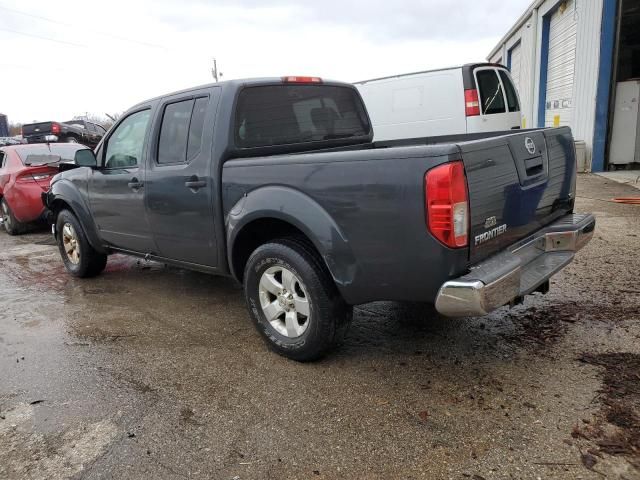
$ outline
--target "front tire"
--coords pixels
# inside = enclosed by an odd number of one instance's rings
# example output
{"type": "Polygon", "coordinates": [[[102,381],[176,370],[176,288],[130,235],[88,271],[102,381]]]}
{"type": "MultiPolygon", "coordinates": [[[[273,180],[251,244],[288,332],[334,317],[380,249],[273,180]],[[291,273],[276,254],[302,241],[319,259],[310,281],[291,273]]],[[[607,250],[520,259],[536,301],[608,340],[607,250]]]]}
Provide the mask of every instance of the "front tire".
{"type": "Polygon", "coordinates": [[[2,223],[5,230],[9,235],[18,235],[24,231],[24,225],[16,219],[7,201],[3,198],[0,202],[0,212],[2,216],[2,223]]]}
{"type": "Polygon", "coordinates": [[[245,296],[250,313],[257,328],[271,349],[288,358],[302,362],[317,360],[325,355],[342,341],[352,318],[352,308],[345,303],[338,292],[328,272],[310,246],[304,242],[289,238],[275,241],[261,246],[253,252],[247,263],[244,274],[245,296]]]}
{"type": "Polygon", "coordinates": [[[98,252],[90,245],[82,228],[79,222],[73,213],[68,210],[62,210],[59,214],[56,221],[57,241],[61,256],[64,264],[68,272],[75,277],[84,278],[96,276],[104,270],[107,262],[107,256],[98,252]]]}

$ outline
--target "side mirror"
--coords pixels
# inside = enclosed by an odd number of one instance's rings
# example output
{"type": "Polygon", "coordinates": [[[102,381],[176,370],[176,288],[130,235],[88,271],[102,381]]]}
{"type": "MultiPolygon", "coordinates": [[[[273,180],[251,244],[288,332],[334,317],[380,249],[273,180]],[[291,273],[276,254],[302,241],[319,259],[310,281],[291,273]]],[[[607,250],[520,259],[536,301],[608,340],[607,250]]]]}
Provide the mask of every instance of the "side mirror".
{"type": "Polygon", "coordinates": [[[74,158],[74,162],[77,166],[96,167],[97,165],[97,160],[93,151],[89,149],[83,149],[76,151],[74,158]]]}

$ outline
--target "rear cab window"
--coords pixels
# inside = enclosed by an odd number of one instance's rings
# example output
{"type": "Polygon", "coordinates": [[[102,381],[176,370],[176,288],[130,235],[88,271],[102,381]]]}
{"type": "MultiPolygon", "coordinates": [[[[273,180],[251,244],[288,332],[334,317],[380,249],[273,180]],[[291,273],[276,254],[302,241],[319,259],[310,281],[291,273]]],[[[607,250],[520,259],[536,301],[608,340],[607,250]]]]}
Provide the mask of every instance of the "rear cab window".
{"type": "Polygon", "coordinates": [[[338,140],[369,136],[371,128],[362,102],[355,89],[346,86],[295,84],[277,85],[251,86],[240,91],[237,102],[234,126],[234,135],[236,146],[240,149],[302,144],[314,142],[329,144],[338,140]]]}
{"type": "Polygon", "coordinates": [[[501,82],[498,76],[496,69],[492,68],[484,68],[475,70],[476,80],[482,115],[488,115],[506,113],[505,98],[501,82]]]}

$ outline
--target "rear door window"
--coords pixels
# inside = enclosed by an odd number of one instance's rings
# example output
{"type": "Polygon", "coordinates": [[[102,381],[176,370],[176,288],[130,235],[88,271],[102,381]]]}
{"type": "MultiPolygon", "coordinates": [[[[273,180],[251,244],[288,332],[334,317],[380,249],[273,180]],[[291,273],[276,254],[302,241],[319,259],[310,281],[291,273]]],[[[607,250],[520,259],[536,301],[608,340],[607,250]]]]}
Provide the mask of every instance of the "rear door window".
{"type": "Polygon", "coordinates": [[[165,107],[160,134],[157,160],[158,164],[163,164],[182,163],[186,161],[187,144],[189,123],[193,108],[194,100],[189,98],[189,100],[170,104],[165,107]]]}
{"type": "Polygon", "coordinates": [[[240,93],[237,104],[234,129],[236,145],[241,148],[251,148],[328,141],[369,135],[370,127],[362,102],[354,89],[346,87],[325,85],[282,85],[248,87],[240,93]]]}
{"type": "Polygon", "coordinates": [[[499,74],[506,92],[506,95],[509,112],[515,112],[520,111],[520,108],[518,100],[518,96],[512,80],[510,76],[503,70],[499,70],[499,74]]]}
{"type": "Polygon", "coordinates": [[[189,130],[187,148],[187,160],[190,160],[198,154],[201,148],[203,130],[205,117],[208,101],[208,97],[203,97],[195,99],[189,130]]]}
{"type": "Polygon", "coordinates": [[[205,115],[208,101],[208,97],[201,97],[168,104],[165,108],[163,116],[158,146],[157,164],[169,164],[185,163],[195,157],[200,150],[201,146],[205,115]]]}
{"type": "Polygon", "coordinates": [[[481,70],[476,70],[476,76],[478,91],[483,115],[497,114],[506,112],[504,93],[499,79],[496,70],[492,69],[485,69],[481,70]]]}

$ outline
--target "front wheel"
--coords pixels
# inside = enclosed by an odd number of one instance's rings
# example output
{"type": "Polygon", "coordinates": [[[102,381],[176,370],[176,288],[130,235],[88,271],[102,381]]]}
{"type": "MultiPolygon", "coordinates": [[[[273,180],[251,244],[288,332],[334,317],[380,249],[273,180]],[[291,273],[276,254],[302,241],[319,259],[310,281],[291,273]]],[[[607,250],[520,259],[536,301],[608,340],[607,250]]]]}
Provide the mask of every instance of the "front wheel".
{"type": "Polygon", "coordinates": [[[82,278],[96,276],[104,270],[107,262],[107,256],[98,252],[90,245],[82,228],[79,222],[73,213],[67,210],[62,210],[59,214],[56,221],[57,241],[63,262],[68,272],[74,276],[82,278]]]}
{"type": "Polygon", "coordinates": [[[342,341],[352,318],[352,308],[346,304],[339,294],[330,276],[313,251],[306,243],[292,239],[282,239],[262,246],[255,250],[247,262],[244,274],[245,295],[248,307],[257,328],[270,347],[281,355],[297,361],[312,361],[321,358],[342,341]]]}

